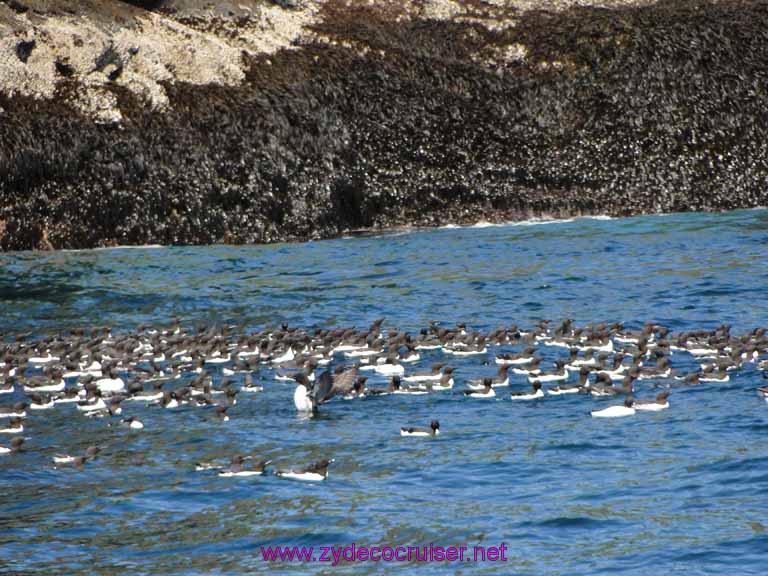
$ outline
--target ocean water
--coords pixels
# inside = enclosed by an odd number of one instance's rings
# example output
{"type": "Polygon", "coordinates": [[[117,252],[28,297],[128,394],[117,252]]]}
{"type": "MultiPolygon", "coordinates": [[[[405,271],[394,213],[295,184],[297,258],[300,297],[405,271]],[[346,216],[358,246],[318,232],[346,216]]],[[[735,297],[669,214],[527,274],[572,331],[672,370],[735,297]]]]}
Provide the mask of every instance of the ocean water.
{"type": "MultiPolygon", "coordinates": [[[[79,416],[71,404],[29,415],[25,424],[29,451],[0,458],[0,574],[370,574],[379,573],[572,575],[623,574],[766,574],[768,556],[768,405],[754,390],[767,382],[753,364],[731,376],[730,382],[673,390],[670,410],[614,420],[591,419],[588,412],[617,401],[572,395],[515,403],[502,388],[495,400],[466,399],[461,393],[463,379],[494,375],[493,354],[521,347],[491,348],[487,356],[455,359],[457,385],[453,391],[423,396],[393,396],[327,403],[316,419],[298,419],[292,404],[293,387],[276,381],[267,368],[258,375],[265,392],[240,398],[227,423],[216,423],[201,409],[165,410],[125,403],[123,415],[139,415],[146,427],[135,432],[79,416]],[[262,546],[348,546],[507,546],[506,561],[415,562],[264,562],[262,546]],[[284,466],[301,465],[323,457],[336,458],[325,483],[303,483],[274,477],[224,478],[193,470],[197,460],[248,452],[284,466]],[[102,456],[81,469],[52,469],[51,454],[81,450],[91,443],[103,447],[102,456]],[[424,424],[438,417],[442,434],[434,441],[399,437],[399,426],[424,424]]],[[[386,326],[415,331],[435,320],[448,327],[461,320],[478,330],[569,317],[579,323],[624,321],[632,329],[651,319],[676,331],[731,324],[737,334],[768,323],[768,209],[713,214],[687,214],[410,231],[292,245],[149,248],[68,252],[0,254],[0,335],[30,330],[40,336],[75,326],[110,325],[118,332],[145,323],[162,326],[178,316],[186,325],[235,323],[246,331],[287,322],[293,326],[365,326],[382,316],[386,326]]],[[[696,369],[692,358],[675,354],[672,365],[684,372],[696,369]]],[[[652,383],[639,382],[637,397],[652,397],[652,383]]],[[[440,357],[436,351],[423,353],[420,369],[440,357]]],[[[525,377],[515,376],[510,389],[527,389],[525,377]]],[[[564,351],[544,348],[547,363],[564,351]]]]}

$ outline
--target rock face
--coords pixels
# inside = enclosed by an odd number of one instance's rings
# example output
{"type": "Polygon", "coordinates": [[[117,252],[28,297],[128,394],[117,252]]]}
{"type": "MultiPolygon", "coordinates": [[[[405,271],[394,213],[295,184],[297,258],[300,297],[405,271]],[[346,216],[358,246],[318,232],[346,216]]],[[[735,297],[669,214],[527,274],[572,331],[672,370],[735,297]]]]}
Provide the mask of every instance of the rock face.
{"type": "Polygon", "coordinates": [[[350,229],[597,213],[615,215],[684,210],[712,210],[768,204],[768,3],[755,1],[670,0],[656,3],[604,2],[597,7],[555,2],[544,12],[537,2],[465,1],[239,1],[78,2],[17,0],[0,4],[0,245],[4,249],[55,248],[147,243],[259,243],[335,236],[350,229]]]}

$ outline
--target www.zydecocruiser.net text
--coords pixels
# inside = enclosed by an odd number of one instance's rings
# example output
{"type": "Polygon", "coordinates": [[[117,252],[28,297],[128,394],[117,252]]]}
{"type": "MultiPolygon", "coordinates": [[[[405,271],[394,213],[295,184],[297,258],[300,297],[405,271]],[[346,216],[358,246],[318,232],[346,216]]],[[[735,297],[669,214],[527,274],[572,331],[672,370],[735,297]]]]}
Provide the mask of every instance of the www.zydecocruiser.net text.
{"type": "Polygon", "coordinates": [[[498,546],[471,546],[438,546],[434,545],[414,547],[398,546],[360,546],[353,544],[346,546],[294,547],[281,546],[261,547],[262,560],[269,561],[327,562],[334,566],[342,562],[419,562],[470,561],[479,562],[483,561],[500,562],[508,561],[506,555],[508,548],[503,542],[498,546]]]}

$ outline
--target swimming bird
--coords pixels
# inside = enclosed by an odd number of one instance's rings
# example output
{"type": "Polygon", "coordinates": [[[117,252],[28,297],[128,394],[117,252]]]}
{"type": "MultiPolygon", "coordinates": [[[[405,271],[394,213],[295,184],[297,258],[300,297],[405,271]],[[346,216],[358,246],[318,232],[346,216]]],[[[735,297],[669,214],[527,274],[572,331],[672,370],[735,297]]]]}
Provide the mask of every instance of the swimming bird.
{"type": "Polygon", "coordinates": [[[546,372],[540,372],[537,374],[528,374],[528,379],[530,383],[537,381],[541,383],[554,382],[561,382],[567,380],[568,376],[568,372],[565,368],[565,360],[555,360],[556,370],[557,371],[548,373],[546,372]]]}
{"type": "Polygon", "coordinates": [[[695,357],[717,357],[720,351],[716,348],[692,341],[689,341],[686,347],[682,349],[686,351],[690,354],[695,357]]]}
{"type": "Polygon", "coordinates": [[[453,347],[443,347],[444,352],[447,353],[459,356],[464,356],[484,354],[487,352],[486,340],[486,336],[479,336],[474,343],[467,345],[460,346],[455,342],[453,347]]]}
{"type": "Polygon", "coordinates": [[[541,373],[540,365],[541,357],[534,357],[529,363],[528,367],[524,367],[518,368],[516,367],[512,369],[515,374],[529,375],[533,374],[534,375],[541,373]]]}
{"type": "Polygon", "coordinates": [[[204,364],[223,364],[231,362],[231,354],[225,350],[214,350],[210,352],[211,353],[204,358],[204,364]]]}
{"type": "Polygon", "coordinates": [[[9,434],[13,434],[20,433],[24,431],[23,422],[21,418],[15,417],[11,418],[9,422],[5,428],[0,428],[0,433],[9,434]]]}
{"type": "Polygon", "coordinates": [[[70,362],[65,365],[65,371],[62,376],[65,378],[72,378],[86,376],[101,377],[102,373],[101,371],[102,367],[101,362],[95,358],[89,364],[85,362],[70,362]]]}
{"type": "Polygon", "coordinates": [[[532,390],[528,392],[523,392],[519,391],[515,392],[512,392],[510,398],[513,400],[532,400],[542,398],[544,394],[541,383],[535,379],[532,383],[532,390]]]}
{"type": "Polygon", "coordinates": [[[123,392],[125,388],[125,382],[118,376],[116,371],[114,368],[110,368],[107,372],[107,376],[95,380],[95,384],[102,393],[114,393],[123,392]]]}
{"type": "Polygon", "coordinates": [[[16,402],[13,406],[9,407],[0,407],[0,418],[10,418],[15,417],[22,418],[26,416],[27,402],[16,402]]]}
{"type": "Polygon", "coordinates": [[[102,397],[100,389],[98,388],[88,393],[86,400],[77,403],[77,409],[82,412],[89,412],[107,409],[107,406],[102,397]]]}
{"type": "Polygon", "coordinates": [[[228,407],[220,405],[215,408],[214,420],[221,422],[228,422],[231,418],[226,414],[228,407]]]}
{"type": "Polygon", "coordinates": [[[73,388],[66,388],[63,392],[58,394],[54,395],[53,399],[55,404],[71,403],[75,403],[79,401],[80,397],[77,389],[73,388]]]}
{"type": "Polygon", "coordinates": [[[288,362],[294,360],[295,356],[295,351],[293,345],[289,345],[287,349],[283,350],[281,354],[279,351],[277,356],[273,356],[269,361],[274,365],[283,363],[288,362]]]}
{"type": "MultiPolygon", "coordinates": [[[[453,367],[445,367],[439,381],[435,383],[430,382],[426,382],[426,387],[430,385],[432,390],[437,391],[449,390],[453,388],[454,383],[453,374],[453,367]]],[[[420,384],[419,387],[424,387],[425,384],[420,384]]]]}
{"type": "Polygon", "coordinates": [[[656,366],[645,366],[641,368],[638,377],[639,380],[669,378],[672,374],[669,358],[663,355],[657,362],[656,366]]]}
{"type": "Polygon", "coordinates": [[[438,362],[431,365],[431,371],[411,374],[403,376],[403,381],[408,382],[412,382],[439,381],[442,375],[441,371],[444,366],[443,363],[438,362]]]}
{"type": "Polygon", "coordinates": [[[61,358],[54,356],[52,356],[49,351],[45,351],[45,356],[32,357],[28,358],[29,364],[36,365],[45,365],[54,362],[58,362],[61,358]]]}
{"type": "Polygon", "coordinates": [[[655,400],[651,400],[635,399],[633,405],[636,410],[655,411],[666,410],[669,406],[668,398],[670,394],[669,390],[661,392],[657,393],[655,400]]]}
{"type": "Polygon", "coordinates": [[[343,396],[349,394],[354,387],[359,368],[355,366],[332,375],[329,369],[322,373],[314,384],[310,383],[308,377],[302,373],[296,374],[294,378],[298,384],[294,392],[294,404],[298,412],[309,413],[316,412],[318,406],[330,400],[337,395],[343,396]]]}
{"type": "Polygon", "coordinates": [[[6,394],[14,392],[16,380],[15,377],[6,377],[4,380],[0,381],[0,394],[6,394]]]}
{"type": "Polygon", "coordinates": [[[143,385],[141,390],[130,395],[130,400],[145,402],[155,402],[160,401],[163,397],[163,389],[162,391],[163,382],[158,381],[153,383],[153,386],[151,390],[143,390],[143,385]]]}
{"type": "Polygon", "coordinates": [[[164,391],[162,398],[159,403],[166,409],[173,409],[177,408],[183,404],[176,390],[170,391],[164,391]]]}
{"type": "MultiPolygon", "coordinates": [[[[701,374],[697,372],[679,376],[674,376],[675,380],[682,381],[682,384],[676,386],[691,385],[696,385],[700,383],[700,378],[701,374]]],[[[662,385],[657,384],[656,387],[661,387],[662,385]]],[[[671,387],[668,384],[664,387],[671,387]]]]}
{"type": "Polygon", "coordinates": [[[248,374],[259,369],[258,359],[249,357],[241,357],[242,352],[238,352],[238,356],[236,357],[233,365],[231,368],[225,367],[221,368],[224,375],[230,376],[239,373],[243,373],[248,374]]]}
{"type": "Polygon", "coordinates": [[[9,447],[4,446],[0,446],[0,455],[5,455],[13,453],[17,453],[23,451],[22,445],[24,444],[26,438],[20,437],[16,437],[11,440],[9,447]]]}
{"type": "Polygon", "coordinates": [[[623,405],[619,405],[611,406],[601,410],[590,412],[591,416],[603,418],[614,417],[622,417],[634,415],[636,412],[634,406],[634,401],[631,396],[627,396],[624,401],[623,405]]]}
{"type": "Polygon", "coordinates": [[[757,390],[758,394],[762,397],[768,402],[768,386],[764,387],[761,387],[757,388],[757,390]]]}
{"type": "Polygon", "coordinates": [[[399,394],[422,395],[432,392],[434,388],[433,384],[431,382],[427,382],[421,385],[413,387],[403,387],[400,376],[392,376],[390,386],[388,390],[390,394],[399,394]]]}
{"type": "Polygon", "coordinates": [[[85,416],[93,418],[101,418],[117,416],[122,414],[122,409],[121,405],[122,397],[112,397],[103,409],[97,410],[92,410],[85,412],[85,416]]]}
{"type": "Polygon", "coordinates": [[[521,353],[515,354],[500,354],[495,357],[495,363],[505,365],[522,365],[530,363],[534,359],[535,347],[529,347],[524,349],[521,353]]]}
{"type": "Polygon", "coordinates": [[[317,360],[313,358],[308,358],[303,364],[302,370],[298,372],[278,372],[275,377],[276,380],[289,381],[294,380],[294,376],[298,373],[304,373],[310,382],[315,381],[315,370],[318,366],[317,360]]]}
{"type": "Polygon", "coordinates": [[[418,362],[421,358],[420,352],[416,350],[414,345],[410,343],[405,343],[406,351],[400,354],[398,357],[399,362],[404,363],[411,363],[418,362]]]}
{"type": "Polygon", "coordinates": [[[121,420],[121,424],[130,428],[134,430],[139,430],[144,428],[144,424],[135,416],[131,416],[121,420]]]}
{"type": "Polygon", "coordinates": [[[429,428],[407,427],[401,427],[400,432],[401,436],[431,437],[439,435],[439,420],[432,420],[429,428]]]}
{"type": "Polygon", "coordinates": [[[352,391],[342,397],[346,400],[352,400],[356,398],[364,398],[366,394],[365,383],[367,380],[367,376],[358,376],[353,386],[352,391]]]}
{"type": "Polygon", "coordinates": [[[700,373],[699,378],[700,382],[720,382],[722,383],[730,381],[730,376],[723,367],[716,370],[711,367],[711,368],[700,373]]]}
{"type": "MultiPolygon", "coordinates": [[[[510,367],[509,365],[500,365],[498,372],[496,377],[492,378],[492,387],[496,388],[499,387],[505,387],[509,385],[509,380],[508,371],[510,367]]],[[[473,379],[466,382],[467,387],[474,390],[482,389],[484,386],[484,379],[473,379]]]]}
{"type": "MultiPolygon", "coordinates": [[[[243,384],[240,389],[242,392],[246,392],[250,393],[263,391],[263,386],[261,385],[254,384],[251,373],[245,373],[243,384]]],[[[309,376],[306,377],[309,379],[309,376]]]]}
{"type": "Polygon", "coordinates": [[[53,408],[55,404],[54,397],[40,394],[33,393],[28,395],[30,401],[29,408],[32,410],[43,410],[53,408]]]}
{"type": "Polygon", "coordinates": [[[612,396],[620,394],[631,395],[634,390],[633,382],[635,378],[635,374],[631,372],[624,376],[621,387],[615,387],[611,379],[603,374],[598,374],[596,380],[589,388],[590,393],[594,396],[612,396]]]}
{"type": "Polygon", "coordinates": [[[442,342],[437,336],[433,334],[428,334],[424,329],[417,339],[415,349],[418,350],[434,350],[442,348],[442,342]]]}
{"type": "Polygon", "coordinates": [[[329,369],[321,374],[312,390],[311,396],[315,407],[319,405],[327,402],[337,395],[343,396],[348,394],[353,390],[358,374],[358,367],[356,366],[346,369],[341,365],[337,372],[332,375],[329,369]]]}
{"type": "Polygon", "coordinates": [[[597,368],[599,374],[604,374],[613,380],[622,380],[629,367],[621,363],[625,357],[621,352],[614,355],[611,368],[597,368]]]}
{"type": "Polygon", "coordinates": [[[569,350],[569,356],[565,363],[566,367],[571,370],[577,370],[582,366],[594,366],[598,361],[593,357],[593,353],[592,349],[588,349],[585,353],[583,358],[578,358],[579,348],[575,347],[571,347],[569,350]]]}
{"type": "Polygon", "coordinates": [[[493,378],[483,378],[483,388],[480,390],[472,389],[462,391],[467,396],[475,398],[492,398],[496,396],[495,391],[492,386],[493,382],[493,378]]]}
{"type": "Polygon", "coordinates": [[[100,451],[100,448],[96,446],[89,446],[83,455],[76,456],[57,454],[52,459],[55,465],[63,466],[61,465],[81,466],[89,460],[95,459],[100,451]]]}
{"type": "Polygon", "coordinates": [[[395,376],[393,375],[401,376],[405,373],[405,369],[396,357],[387,357],[382,364],[376,364],[373,368],[376,373],[385,376],[395,376]]]}
{"type": "Polygon", "coordinates": [[[380,396],[392,394],[402,394],[406,391],[401,389],[401,379],[397,376],[393,376],[390,380],[389,386],[385,389],[375,388],[366,388],[365,391],[366,394],[376,396],[380,396]]]}
{"type": "Polygon", "coordinates": [[[336,461],[333,459],[324,459],[313,463],[305,468],[297,469],[287,469],[277,470],[275,474],[277,476],[294,479],[308,481],[322,481],[327,478],[329,465],[336,461]]]}
{"type": "Polygon", "coordinates": [[[343,352],[345,358],[351,359],[354,358],[363,358],[377,356],[381,355],[384,351],[382,341],[378,340],[369,346],[351,349],[343,352]]]}
{"type": "Polygon", "coordinates": [[[245,477],[249,476],[262,475],[267,467],[271,462],[271,460],[260,460],[255,462],[253,466],[247,467],[245,465],[245,460],[252,460],[251,456],[234,455],[231,459],[229,468],[225,469],[219,469],[218,475],[221,477],[245,477]]]}
{"type": "MultiPolygon", "coordinates": [[[[241,390],[230,388],[225,388],[224,392],[228,406],[233,406],[237,404],[237,396],[241,390]]],[[[218,391],[213,391],[214,394],[218,391]]]]}
{"type": "Polygon", "coordinates": [[[588,338],[585,344],[576,343],[576,347],[581,351],[587,352],[589,350],[599,353],[610,353],[614,351],[614,346],[613,341],[609,339],[606,334],[604,337],[588,338]]]}
{"type": "Polygon", "coordinates": [[[624,344],[637,344],[643,340],[651,340],[654,338],[653,329],[653,323],[646,323],[641,331],[626,331],[623,329],[623,325],[619,325],[613,335],[613,338],[616,342],[624,344]]]}
{"type": "Polygon", "coordinates": [[[55,375],[53,380],[48,378],[39,379],[31,379],[26,381],[23,388],[26,393],[38,393],[59,392],[63,391],[66,385],[61,375],[57,372],[55,375]]]}
{"type": "Polygon", "coordinates": [[[588,378],[591,371],[590,367],[581,367],[579,371],[579,378],[578,382],[570,384],[563,383],[547,389],[547,394],[554,395],[558,395],[576,393],[589,393],[590,383],[588,378]]]}

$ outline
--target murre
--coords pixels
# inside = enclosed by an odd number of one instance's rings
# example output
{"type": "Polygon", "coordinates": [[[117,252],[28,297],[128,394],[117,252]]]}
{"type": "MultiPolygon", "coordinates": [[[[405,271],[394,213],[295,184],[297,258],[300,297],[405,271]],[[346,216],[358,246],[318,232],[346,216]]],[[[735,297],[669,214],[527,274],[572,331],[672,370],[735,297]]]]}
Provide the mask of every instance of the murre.
{"type": "Polygon", "coordinates": [[[400,432],[401,436],[428,437],[434,437],[439,435],[439,427],[440,429],[439,420],[432,420],[429,428],[409,427],[401,427],[400,432]]]}
{"type": "Polygon", "coordinates": [[[225,469],[220,469],[218,473],[219,477],[243,477],[261,475],[264,473],[266,466],[270,464],[272,460],[260,460],[255,462],[253,466],[247,467],[245,465],[245,460],[252,460],[251,456],[234,455],[231,459],[229,468],[225,469]]]}
{"type": "Polygon", "coordinates": [[[536,380],[532,381],[532,390],[528,392],[522,392],[520,391],[511,393],[510,398],[513,400],[532,400],[542,398],[544,394],[541,383],[536,380]]]}
{"type": "Polygon", "coordinates": [[[631,396],[627,396],[623,404],[608,407],[604,409],[590,412],[592,417],[606,418],[623,417],[634,415],[636,412],[634,406],[633,408],[634,401],[631,396]]]}
{"type": "Polygon", "coordinates": [[[16,437],[11,440],[9,447],[4,446],[0,446],[0,455],[5,455],[13,453],[17,453],[23,451],[23,445],[26,439],[22,437],[16,437]]]}
{"type": "Polygon", "coordinates": [[[286,478],[307,481],[321,481],[326,479],[328,475],[328,466],[336,460],[333,459],[324,459],[313,463],[305,468],[297,469],[284,469],[276,471],[275,475],[286,478]]]}
{"type": "Polygon", "coordinates": [[[493,378],[483,378],[483,388],[479,390],[471,389],[463,391],[465,395],[474,398],[492,398],[496,396],[496,393],[492,386],[493,382],[493,378]]]}
{"type": "Polygon", "coordinates": [[[61,466],[62,465],[81,466],[89,460],[95,459],[100,451],[99,447],[95,446],[89,446],[83,455],[76,456],[57,454],[52,459],[55,465],[61,466]]]}
{"type": "Polygon", "coordinates": [[[655,400],[634,399],[633,407],[637,410],[654,411],[660,411],[669,408],[669,404],[668,400],[670,393],[668,390],[657,393],[655,400]]]}

